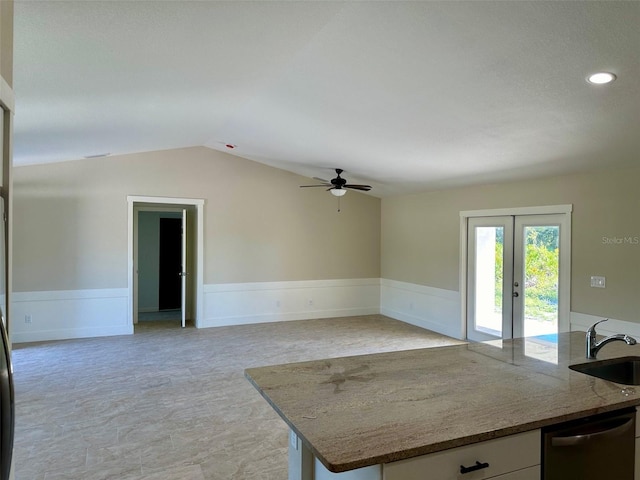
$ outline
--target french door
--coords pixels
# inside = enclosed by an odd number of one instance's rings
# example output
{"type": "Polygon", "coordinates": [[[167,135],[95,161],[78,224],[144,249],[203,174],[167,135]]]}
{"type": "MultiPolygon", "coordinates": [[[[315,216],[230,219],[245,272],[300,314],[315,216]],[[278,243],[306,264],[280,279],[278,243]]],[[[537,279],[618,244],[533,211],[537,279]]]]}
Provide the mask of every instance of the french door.
{"type": "Polygon", "coordinates": [[[569,246],[563,237],[568,235],[568,222],[565,214],[549,215],[516,215],[468,218],[467,231],[467,339],[475,341],[480,341],[529,336],[547,335],[552,337],[568,319],[563,318],[568,310],[563,289],[568,290],[568,253],[569,246]]]}

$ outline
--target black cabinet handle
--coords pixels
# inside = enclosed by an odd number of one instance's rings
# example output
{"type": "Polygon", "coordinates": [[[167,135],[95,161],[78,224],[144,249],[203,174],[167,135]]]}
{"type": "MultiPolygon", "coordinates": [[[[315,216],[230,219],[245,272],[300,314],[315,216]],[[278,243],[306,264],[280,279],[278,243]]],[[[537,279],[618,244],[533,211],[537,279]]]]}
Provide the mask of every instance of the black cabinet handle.
{"type": "Polygon", "coordinates": [[[468,467],[466,467],[462,465],[460,465],[460,474],[464,474],[479,470],[489,467],[489,463],[482,463],[478,461],[476,461],[475,465],[468,467]]]}

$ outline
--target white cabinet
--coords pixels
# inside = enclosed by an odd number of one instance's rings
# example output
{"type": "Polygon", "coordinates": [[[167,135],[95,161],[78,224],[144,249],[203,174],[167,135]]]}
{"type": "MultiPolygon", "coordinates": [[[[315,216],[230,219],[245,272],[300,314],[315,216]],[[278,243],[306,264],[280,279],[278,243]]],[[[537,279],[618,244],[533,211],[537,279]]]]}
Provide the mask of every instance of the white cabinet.
{"type": "Polygon", "coordinates": [[[289,454],[289,480],[467,480],[540,480],[541,438],[540,429],[434,453],[409,459],[381,465],[376,465],[341,473],[331,473],[316,459],[308,448],[291,431],[289,454]],[[460,466],[471,467],[477,465],[477,461],[484,467],[462,474],[460,466]]]}
{"type": "Polygon", "coordinates": [[[456,448],[414,458],[391,463],[383,465],[383,480],[423,480],[427,478],[431,480],[478,480],[482,479],[511,480],[527,480],[540,478],[541,442],[541,430],[532,431],[456,448]],[[461,466],[470,467],[481,466],[476,470],[472,470],[467,473],[461,473],[461,466]]]}
{"type": "Polygon", "coordinates": [[[340,473],[333,473],[329,471],[316,459],[315,464],[315,475],[314,480],[381,480],[382,476],[381,472],[382,468],[381,465],[375,465],[340,473]]]}
{"type": "Polygon", "coordinates": [[[289,444],[289,457],[288,480],[382,480],[382,465],[376,465],[339,473],[334,473],[327,470],[321,462],[315,457],[311,451],[297,436],[294,431],[290,431],[289,444]]]}
{"type": "Polygon", "coordinates": [[[541,476],[540,465],[535,466],[502,475],[497,476],[492,478],[492,480],[540,480],[541,476]]]}

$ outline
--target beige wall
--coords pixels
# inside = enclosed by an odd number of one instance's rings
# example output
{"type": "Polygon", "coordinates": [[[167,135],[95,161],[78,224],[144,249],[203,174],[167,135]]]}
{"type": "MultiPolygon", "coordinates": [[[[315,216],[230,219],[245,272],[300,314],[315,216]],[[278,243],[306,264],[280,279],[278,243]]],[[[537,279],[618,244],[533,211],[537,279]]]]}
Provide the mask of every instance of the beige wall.
{"type": "Polygon", "coordinates": [[[381,271],[384,278],[451,290],[459,290],[459,211],[470,210],[562,204],[573,204],[572,245],[572,311],[636,322],[640,322],[640,244],[605,244],[602,237],[640,237],[640,168],[635,168],[557,177],[542,180],[456,189],[384,199],[382,203],[382,220],[381,271]],[[596,289],[589,286],[590,275],[606,276],[607,289],[596,289]]]}
{"type": "Polygon", "coordinates": [[[572,281],[572,311],[640,322],[640,244],[604,244],[603,238],[640,237],[640,193],[640,168],[590,173],[525,182],[455,189],[383,199],[351,192],[342,198],[342,213],[337,213],[337,200],[322,189],[299,189],[310,180],[293,174],[203,147],[18,168],[14,170],[14,274],[14,292],[127,287],[127,195],[205,198],[205,284],[274,281],[380,277],[450,290],[459,290],[459,211],[468,210],[562,204],[573,204],[572,281]],[[607,276],[607,288],[603,290],[588,287],[591,274],[607,276]]]}
{"type": "Polygon", "coordinates": [[[380,276],[380,199],[351,191],[341,199],[342,211],[337,213],[337,199],[321,189],[300,189],[299,185],[309,183],[309,179],[210,149],[192,148],[15,168],[14,173],[14,276],[14,292],[127,287],[127,195],[203,198],[205,202],[204,280],[206,284],[356,278],[376,278],[380,276]]]}
{"type": "Polygon", "coordinates": [[[11,88],[13,85],[13,40],[14,6],[13,0],[2,0],[0,3],[0,75],[7,83],[11,88]]]}

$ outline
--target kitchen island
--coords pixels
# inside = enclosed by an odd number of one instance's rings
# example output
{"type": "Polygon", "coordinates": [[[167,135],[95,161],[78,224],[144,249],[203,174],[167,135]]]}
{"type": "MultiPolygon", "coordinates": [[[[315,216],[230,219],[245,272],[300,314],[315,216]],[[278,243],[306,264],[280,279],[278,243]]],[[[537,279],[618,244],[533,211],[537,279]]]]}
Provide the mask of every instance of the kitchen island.
{"type": "MultiPolygon", "coordinates": [[[[557,342],[540,337],[392,352],[254,368],[244,371],[247,378],[291,428],[292,440],[300,438],[303,448],[329,472],[344,472],[393,462],[536,430],[546,426],[640,404],[640,387],[630,387],[613,383],[570,370],[568,365],[585,362],[585,334],[580,332],[558,334],[557,342]]],[[[640,345],[628,346],[620,341],[605,346],[597,356],[601,359],[640,354],[640,345]]]]}

